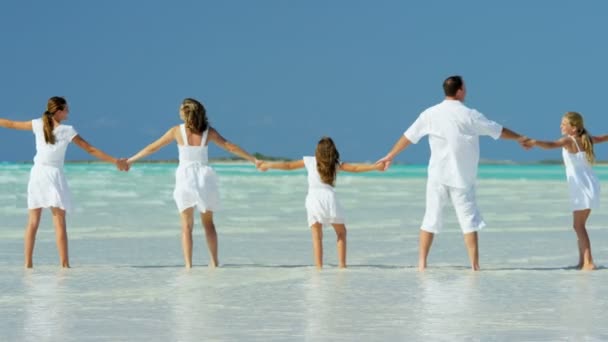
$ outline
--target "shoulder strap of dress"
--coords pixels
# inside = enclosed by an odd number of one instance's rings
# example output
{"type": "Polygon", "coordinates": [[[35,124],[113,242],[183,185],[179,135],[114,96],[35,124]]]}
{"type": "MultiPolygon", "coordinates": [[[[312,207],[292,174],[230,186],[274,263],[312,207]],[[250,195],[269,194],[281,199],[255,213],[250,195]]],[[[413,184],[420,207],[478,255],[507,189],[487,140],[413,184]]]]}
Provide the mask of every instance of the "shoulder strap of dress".
{"type": "Polygon", "coordinates": [[[206,144],[209,128],[207,128],[203,133],[201,139],[200,147],[201,146],[206,146],[206,144]]]}
{"type": "Polygon", "coordinates": [[[577,152],[581,152],[581,149],[580,149],[575,137],[571,137],[573,140],[577,149],[577,152]]]}
{"type": "Polygon", "coordinates": [[[185,146],[188,146],[187,134],[186,133],[185,124],[180,124],[180,130],[183,141],[183,145],[185,146]]]}

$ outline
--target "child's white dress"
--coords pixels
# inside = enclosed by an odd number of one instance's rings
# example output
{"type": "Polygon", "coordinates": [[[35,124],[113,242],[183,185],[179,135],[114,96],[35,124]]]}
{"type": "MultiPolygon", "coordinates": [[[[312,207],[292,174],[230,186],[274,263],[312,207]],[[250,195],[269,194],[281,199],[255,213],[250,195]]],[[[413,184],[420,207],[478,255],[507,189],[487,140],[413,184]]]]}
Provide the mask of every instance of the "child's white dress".
{"type": "Polygon", "coordinates": [[[63,168],[67,147],[77,133],[72,126],[60,124],[54,128],[53,132],[55,136],[56,140],[55,144],[47,144],[44,137],[43,123],[42,119],[34,119],[32,122],[32,131],[35,136],[36,150],[36,154],[34,158],[34,164],[30,172],[30,176],[28,184],[28,209],[32,209],[53,207],[60,208],[69,213],[72,209],[72,197],[65,177],[63,168]]]}
{"type": "Polygon", "coordinates": [[[200,212],[213,211],[220,209],[218,180],[215,172],[208,164],[208,148],[207,143],[208,129],[203,132],[200,146],[191,146],[187,144],[187,138],[185,125],[181,124],[180,131],[185,145],[178,145],[179,157],[179,163],[175,175],[175,187],[173,195],[179,212],[192,207],[197,207],[200,212]]]}
{"type": "Polygon", "coordinates": [[[575,144],[578,152],[574,153],[570,153],[564,148],[562,152],[570,195],[572,210],[574,211],[587,209],[591,209],[599,207],[600,189],[600,183],[591,166],[587,160],[585,152],[580,149],[575,139],[573,138],[575,144]]]}
{"type": "Polygon", "coordinates": [[[303,159],[308,175],[308,193],[306,199],[306,206],[308,223],[310,227],[315,223],[320,223],[324,225],[335,223],[344,224],[344,211],[336,196],[334,188],[330,185],[322,182],[319,174],[317,170],[317,163],[315,157],[304,157],[303,159]]]}

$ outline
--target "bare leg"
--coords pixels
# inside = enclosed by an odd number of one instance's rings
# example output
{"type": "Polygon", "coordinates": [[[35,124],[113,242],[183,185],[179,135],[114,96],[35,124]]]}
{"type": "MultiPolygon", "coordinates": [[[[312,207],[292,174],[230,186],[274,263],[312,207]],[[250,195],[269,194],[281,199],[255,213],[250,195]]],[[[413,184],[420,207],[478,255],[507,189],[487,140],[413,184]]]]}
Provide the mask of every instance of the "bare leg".
{"type": "Polygon", "coordinates": [[[423,272],[426,268],[427,264],[427,258],[434,238],[434,234],[421,229],[419,237],[419,257],[418,270],[423,272]]]}
{"type": "Polygon", "coordinates": [[[577,223],[577,211],[573,211],[573,230],[574,228],[576,235],[577,233],[577,243],[579,254],[579,259],[578,263],[576,267],[577,269],[581,269],[583,267],[584,261],[584,257],[583,248],[581,245],[581,241],[579,237],[578,238],[578,233],[576,229],[577,223]]]}
{"type": "Polygon", "coordinates": [[[468,254],[471,266],[473,271],[477,271],[480,269],[479,264],[478,238],[477,232],[473,232],[464,234],[464,239],[468,254]]]}
{"type": "Polygon", "coordinates": [[[193,208],[189,208],[180,213],[180,219],[182,228],[181,235],[183,253],[185,265],[186,268],[192,268],[192,252],[193,242],[192,238],[193,224],[193,208]]]}
{"type": "Polygon", "coordinates": [[[322,224],[318,223],[314,223],[311,227],[313,247],[313,252],[314,256],[315,266],[320,270],[323,266],[323,248],[322,241],[323,237],[322,224]]]}
{"type": "Polygon", "coordinates": [[[336,232],[337,238],[337,250],[338,256],[339,268],[346,268],[346,264],[347,236],[347,230],[345,224],[332,224],[336,232]]]}
{"type": "Polygon", "coordinates": [[[591,210],[587,209],[573,212],[574,228],[577,236],[579,251],[579,261],[580,269],[585,270],[592,270],[596,268],[593,261],[591,250],[591,246],[590,241],[586,227],[586,222],[590,214],[591,210]]]}
{"type": "Polygon", "coordinates": [[[209,268],[213,268],[218,267],[219,263],[218,258],[218,242],[217,235],[215,227],[213,220],[213,211],[208,211],[201,214],[201,218],[205,232],[210,258],[209,268]]]}
{"type": "Polygon", "coordinates": [[[69,263],[68,246],[68,239],[66,227],[65,210],[55,207],[51,207],[51,211],[53,216],[53,221],[55,229],[56,241],[57,249],[58,249],[61,267],[68,268],[70,267],[69,263]]]}
{"type": "Polygon", "coordinates": [[[25,231],[24,236],[24,258],[26,268],[33,268],[33,253],[35,242],[36,234],[39,226],[42,208],[38,208],[29,210],[28,221],[25,231]]]}

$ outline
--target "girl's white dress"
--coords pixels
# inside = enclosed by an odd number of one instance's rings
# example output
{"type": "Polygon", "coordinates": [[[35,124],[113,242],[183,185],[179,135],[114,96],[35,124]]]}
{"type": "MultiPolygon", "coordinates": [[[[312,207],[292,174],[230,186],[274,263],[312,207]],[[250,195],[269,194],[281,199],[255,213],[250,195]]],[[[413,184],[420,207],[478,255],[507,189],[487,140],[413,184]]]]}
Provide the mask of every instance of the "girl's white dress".
{"type": "Polygon", "coordinates": [[[303,159],[308,175],[308,193],[306,199],[307,220],[310,227],[315,223],[320,223],[324,225],[335,223],[341,224],[345,223],[343,207],[338,200],[334,188],[330,185],[322,182],[319,174],[317,170],[317,163],[315,157],[304,157],[303,159]]]}
{"type": "Polygon", "coordinates": [[[203,132],[200,146],[191,146],[187,144],[187,138],[185,126],[183,123],[179,128],[185,145],[178,145],[179,157],[179,163],[175,175],[175,187],[173,195],[179,212],[192,207],[197,207],[200,212],[213,211],[220,209],[218,180],[215,172],[208,164],[208,148],[207,143],[208,129],[203,132]]]}
{"type": "Polygon", "coordinates": [[[72,197],[65,177],[63,168],[67,147],[77,133],[72,126],[60,124],[54,128],[53,132],[55,136],[56,140],[55,144],[47,144],[44,137],[43,124],[42,119],[34,119],[32,122],[32,130],[35,137],[36,149],[36,154],[34,158],[34,164],[30,172],[30,176],[28,184],[28,209],[32,209],[54,207],[60,208],[69,213],[72,209],[72,197]]]}
{"type": "Polygon", "coordinates": [[[593,209],[599,207],[600,189],[600,183],[595,173],[586,158],[585,152],[580,149],[575,139],[573,138],[578,152],[574,153],[570,153],[564,148],[562,152],[570,195],[572,211],[588,209],[593,209]]]}

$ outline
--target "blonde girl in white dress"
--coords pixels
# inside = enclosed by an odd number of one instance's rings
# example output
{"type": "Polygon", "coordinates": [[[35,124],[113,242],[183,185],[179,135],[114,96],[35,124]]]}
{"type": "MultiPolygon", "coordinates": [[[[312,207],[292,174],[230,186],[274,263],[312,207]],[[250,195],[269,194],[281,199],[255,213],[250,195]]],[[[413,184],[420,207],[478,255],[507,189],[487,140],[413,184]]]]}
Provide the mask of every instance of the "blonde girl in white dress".
{"type": "Polygon", "coordinates": [[[125,160],[115,158],[92,146],[81,137],[72,126],[61,124],[68,118],[69,108],[66,100],[61,97],[53,97],[48,100],[47,109],[41,118],[22,122],[0,119],[0,127],[22,130],[30,130],[34,133],[36,144],[36,153],[28,184],[28,196],[27,196],[29,215],[24,237],[24,248],[25,268],[33,268],[33,253],[36,235],[38,229],[43,208],[50,208],[52,213],[56,236],[56,242],[62,267],[70,267],[68,252],[68,240],[66,228],[66,214],[72,210],[72,203],[71,194],[63,170],[66,149],[71,141],[93,156],[107,162],[116,164],[119,169],[127,171],[128,167],[125,160]]]}
{"type": "Polygon", "coordinates": [[[201,220],[205,232],[210,258],[209,268],[219,266],[218,255],[218,240],[213,218],[213,213],[220,208],[220,202],[217,176],[208,163],[208,143],[213,142],[220,147],[255,164],[257,160],[251,155],[235,144],[230,142],[220,135],[218,131],[209,125],[204,105],[192,98],[186,98],[182,103],[179,110],[180,117],[185,123],[170,128],[164,135],[128,159],[129,165],[155,152],[174,141],[178,144],[179,164],[176,171],[175,187],[173,196],[180,214],[182,230],[182,245],[185,264],[187,268],[192,268],[192,234],[194,222],[194,211],[195,207],[201,214],[201,220]]]}
{"type": "Polygon", "coordinates": [[[263,162],[258,167],[263,171],[270,169],[292,170],[306,168],[308,180],[308,191],[305,202],[308,224],[311,228],[312,234],[314,261],[317,268],[323,268],[323,249],[322,242],[323,234],[322,229],[324,225],[332,225],[337,236],[338,267],[346,268],[346,240],[347,232],[343,208],[336,196],[334,188],[338,170],[350,172],[364,172],[376,170],[380,171],[384,170],[384,163],[370,164],[349,164],[340,162],[340,155],[332,139],[324,136],[318,143],[315,153],[315,157],[304,157],[300,160],[285,162],[263,162]]]}
{"type": "Polygon", "coordinates": [[[584,270],[594,270],[595,266],[591,251],[591,245],[588,233],[586,229],[586,223],[591,211],[599,206],[600,192],[600,183],[592,167],[595,160],[593,144],[608,141],[608,136],[592,137],[585,128],[582,115],[576,112],[568,112],[563,116],[560,127],[563,137],[555,141],[541,141],[533,139],[523,142],[526,147],[536,146],[545,149],[562,148],[562,154],[564,162],[573,215],[573,227],[577,235],[579,254],[579,260],[577,268],[584,270]]]}

